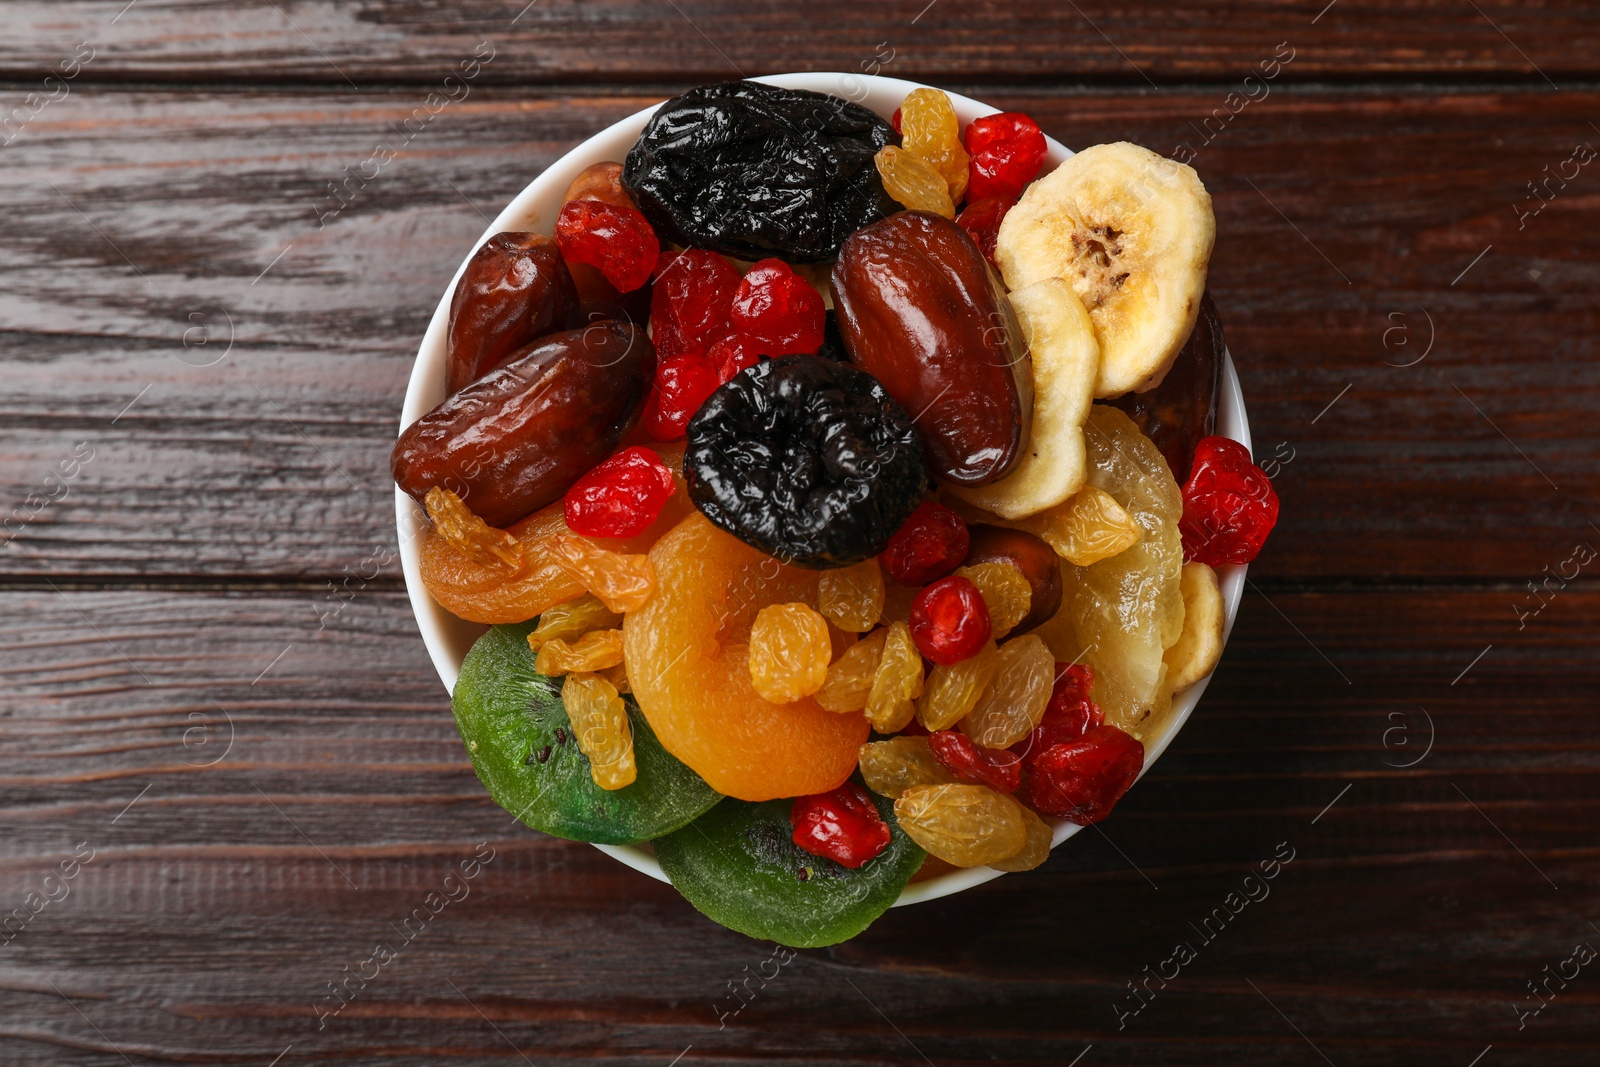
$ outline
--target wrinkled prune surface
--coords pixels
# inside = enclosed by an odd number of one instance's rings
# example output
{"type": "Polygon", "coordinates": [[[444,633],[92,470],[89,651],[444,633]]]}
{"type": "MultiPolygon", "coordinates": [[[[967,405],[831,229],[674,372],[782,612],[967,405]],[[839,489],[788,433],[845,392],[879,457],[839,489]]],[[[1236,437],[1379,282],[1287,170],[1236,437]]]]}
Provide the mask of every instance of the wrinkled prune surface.
{"type": "Polygon", "coordinates": [[[662,239],[750,260],[776,256],[793,263],[832,260],[849,234],[900,209],[886,193],[872,158],[879,148],[900,142],[890,125],[868,109],[834,96],[742,80],[699,87],[661,105],[627,156],[621,182],[662,239]]]}
{"type": "Polygon", "coordinates": [[[1161,451],[1179,485],[1186,483],[1198,441],[1214,433],[1220,387],[1223,354],[1226,346],[1222,325],[1210,293],[1205,292],[1195,327],[1161,383],[1147,392],[1126,394],[1108,402],[1128,414],[1161,451]]]}
{"type": "Polygon", "coordinates": [[[749,544],[784,561],[815,568],[846,566],[876,555],[929,491],[920,440],[909,417],[871,376],[847,364],[799,355],[765,361],[741,372],[715,392],[689,424],[684,470],[691,498],[712,522],[749,544]]]}

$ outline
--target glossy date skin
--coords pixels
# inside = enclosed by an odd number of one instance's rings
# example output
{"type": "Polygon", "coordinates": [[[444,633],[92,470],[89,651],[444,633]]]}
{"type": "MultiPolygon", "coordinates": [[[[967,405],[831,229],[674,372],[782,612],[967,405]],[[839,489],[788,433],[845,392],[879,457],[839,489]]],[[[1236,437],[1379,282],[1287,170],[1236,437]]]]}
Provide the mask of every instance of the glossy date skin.
{"type": "Polygon", "coordinates": [[[545,334],[578,328],[587,320],[581,314],[579,293],[553,238],[531,233],[508,231],[493,235],[472,257],[452,296],[448,335],[446,390],[451,395],[509,361],[514,352],[545,334]]]}
{"type": "Polygon", "coordinates": [[[1060,608],[1063,592],[1063,581],[1059,557],[1047,542],[1025,531],[986,524],[969,524],[970,547],[964,565],[969,566],[989,562],[1003,562],[1015,566],[1029,582],[1031,595],[1029,613],[1009,632],[1008,637],[1018,636],[1040,625],[1054,616],[1060,608]]]}
{"type": "Polygon", "coordinates": [[[933,475],[947,482],[969,486],[984,485],[1007,475],[1019,460],[1032,412],[1031,368],[1022,335],[1001,284],[968,234],[952,221],[927,212],[905,211],[862,229],[846,240],[830,280],[843,343],[852,361],[878,379],[893,398],[915,418],[933,475]]]}
{"type": "Polygon", "coordinates": [[[405,430],[393,450],[391,468],[400,489],[421,503],[430,487],[441,486],[458,494],[471,510],[491,525],[503,528],[559,498],[583,474],[608,457],[638,422],[655,368],[655,351],[643,329],[621,322],[606,322],[545,337],[518,351],[510,362],[456,393],[405,430]]]}
{"type": "Polygon", "coordinates": [[[1115,398],[1109,402],[1125,412],[1160,449],[1179,485],[1186,483],[1198,441],[1214,433],[1220,387],[1223,355],[1226,345],[1222,325],[1210,294],[1205,292],[1194,329],[1163,380],[1151,390],[1115,398]]]}

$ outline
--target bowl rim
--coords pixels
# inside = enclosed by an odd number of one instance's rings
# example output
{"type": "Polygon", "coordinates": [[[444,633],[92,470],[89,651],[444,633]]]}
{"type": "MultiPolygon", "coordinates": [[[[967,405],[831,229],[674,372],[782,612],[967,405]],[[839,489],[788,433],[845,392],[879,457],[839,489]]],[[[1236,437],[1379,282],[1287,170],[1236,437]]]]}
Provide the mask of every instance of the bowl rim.
{"type": "MultiPolygon", "coordinates": [[[[621,158],[663,100],[615,122],[565,153],[530,181],[504,208],[466,254],[439,301],[423,337],[407,383],[398,433],[442,401],[450,300],[471,257],[492,235],[509,229],[550,233],[563,193],[580,171],[593,162],[621,158]]],[[[425,510],[397,487],[395,491],[398,543],[408,598],[431,661],[448,693],[453,691],[463,658],[472,641],[489,627],[457,619],[431,598],[420,578],[420,536],[426,525],[425,510]]],[[[912,89],[940,87],[885,76],[832,72],[807,72],[765,76],[749,79],[788,88],[806,89],[854,100],[886,117],[912,89]]],[[[1239,380],[1230,354],[1225,350],[1215,432],[1251,447],[1251,435],[1239,380]]],[[[897,907],[943,897],[990,881],[1007,872],[981,867],[948,872],[907,886],[893,906],[897,907]]],[[[1145,740],[1146,758],[1139,779],[1149,772],[1189,719],[1213,676],[1209,675],[1177,695],[1160,736],[1145,740]]],[[[1245,582],[1247,565],[1226,565],[1217,569],[1225,612],[1224,651],[1234,623],[1245,582]]],[[[593,845],[620,862],[659,881],[670,883],[647,843],[640,845],[593,845]]],[[[945,89],[963,125],[1000,109],[945,89]]],[[[1052,850],[1084,827],[1058,820],[1054,824],[1052,850]]],[[[1073,152],[1049,136],[1047,165],[1053,169],[1073,152]]]]}

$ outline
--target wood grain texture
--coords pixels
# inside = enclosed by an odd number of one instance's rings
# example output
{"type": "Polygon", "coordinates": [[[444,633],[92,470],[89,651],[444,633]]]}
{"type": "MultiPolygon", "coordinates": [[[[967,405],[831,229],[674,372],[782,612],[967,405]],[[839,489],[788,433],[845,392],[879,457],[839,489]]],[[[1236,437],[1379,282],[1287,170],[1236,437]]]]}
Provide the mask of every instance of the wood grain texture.
{"type": "MultiPolygon", "coordinates": [[[[0,410],[0,527],[11,517],[0,574],[338,578],[393,541],[387,457],[414,348],[455,267],[493,214],[547,163],[595,130],[651,101],[652,95],[571,95],[482,90],[442,111],[334,217],[329,183],[362,163],[422,101],[406,90],[348,99],[314,93],[206,94],[81,89],[46,110],[7,148],[0,178],[0,348],[8,367],[0,410]],[[82,441],[94,454],[61,488],[45,484],[82,441]]],[[[1526,185],[1592,138],[1600,94],[1525,91],[1447,95],[1282,90],[1245,110],[1206,145],[1195,129],[1220,102],[1218,93],[996,93],[995,104],[1029,111],[1069,146],[1126,138],[1170,151],[1187,141],[1216,203],[1220,235],[1211,279],[1248,400],[1259,458],[1273,460],[1284,517],[1255,574],[1264,578],[1535,578],[1597,532],[1596,344],[1597,178],[1586,168],[1537,215],[1526,185]]]]}
{"type": "Polygon", "coordinates": [[[1066,1063],[1091,1043],[1097,1063],[1318,1063],[1307,1038],[1334,1063],[1468,1062],[1491,1042],[1498,1064],[1590,1063],[1600,1000],[1581,978],[1518,1032],[1525,982],[1598,935],[1587,926],[1600,872],[1593,827],[1600,807],[1600,729],[1593,716],[1600,591],[1573,588],[1520,633],[1507,620],[1506,593],[1432,590],[1248,596],[1215,685],[1172,749],[1105,824],[1065,845],[1042,870],[887,915],[855,942],[797,956],[737,1014],[729,985],[759,971],[772,949],[707,923],[673,893],[590,849],[521,830],[480,791],[399,594],[366,590],[320,631],[303,594],[48,591],[0,593],[7,687],[0,697],[0,903],[16,907],[81,841],[95,858],[0,951],[0,1054],[8,1064],[266,1063],[292,1045],[283,1063],[472,1064],[543,1062],[680,1063],[1066,1063]],[[398,926],[482,841],[495,851],[466,894],[406,943],[398,926]],[[1205,941],[1193,931],[1283,841],[1295,856],[1257,901],[1205,941]],[[400,953],[320,1030],[317,1003],[381,943],[400,953]],[[1127,988],[1187,940],[1199,956],[1136,1014],[1127,988]],[[1495,647],[1452,684],[1485,643],[1495,647]]]}
{"type": "Polygon", "coordinates": [[[21,80],[40,78],[86,39],[96,50],[83,76],[95,80],[308,80],[346,88],[381,82],[435,83],[485,39],[497,46],[488,77],[497,82],[694,82],[791,70],[871,70],[914,78],[1008,83],[1086,81],[1139,85],[1213,79],[1236,82],[1287,40],[1297,51],[1287,76],[1295,80],[1420,76],[1525,80],[1593,77],[1600,48],[1600,14],[1577,0],[1530,5],[1503,0],[1461,5],[1440,0],[1234,3],[1212,0],[1178,6],[1156,2],[1007,3],[1000,0],[775,3],[746,0],[472,0],[448,4],[417,0],[379,4],[357,0],[248,1],[218,5],[166,0],[109,0],[17,0],[7,5],[8,34],[0,47],[0,76],[21,80]]]}

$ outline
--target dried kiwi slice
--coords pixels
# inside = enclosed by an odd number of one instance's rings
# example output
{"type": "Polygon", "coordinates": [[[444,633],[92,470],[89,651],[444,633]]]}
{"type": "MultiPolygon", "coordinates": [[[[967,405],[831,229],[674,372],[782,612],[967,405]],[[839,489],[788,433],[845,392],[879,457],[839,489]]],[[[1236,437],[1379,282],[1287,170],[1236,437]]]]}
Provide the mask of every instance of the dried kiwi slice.
{"type": "Polygon", "coordinates": [[[560,680],[539,675],[534,669],[535,657],[526,640],[537,621],[494,627],[475,643],[466,657],[452,699],[452,710],[476,773],[494,800],[532,828],[565,839],[608,844],[636,843],[677,830],[712,808],[722,797],[662,747],[631,697],[626,697],[638,773],[635,783],[615,791],[601,790],[592,780],[588,759],[579,751],[560,694],[560,680]]]}
{"type": "Polygon", "coordinates": [[[822,947],[855,937],[893,903],[925,859],[925,853],[901,831],[893,816],[892,800],[871,794],[891,830],[891,842],[877,857],[855,870],[803,851],[792,842],[789,814],[793,802],[788,799],[754,803],[728,799],[690,825],[653,843],[657,858],[674,885],[693,906],[715,922],[752,937],[796,947],[822,947]]]}

